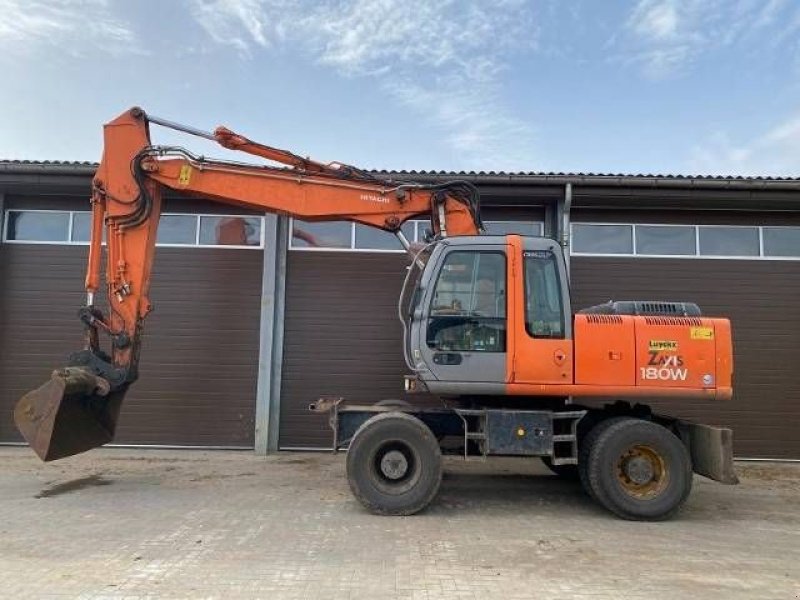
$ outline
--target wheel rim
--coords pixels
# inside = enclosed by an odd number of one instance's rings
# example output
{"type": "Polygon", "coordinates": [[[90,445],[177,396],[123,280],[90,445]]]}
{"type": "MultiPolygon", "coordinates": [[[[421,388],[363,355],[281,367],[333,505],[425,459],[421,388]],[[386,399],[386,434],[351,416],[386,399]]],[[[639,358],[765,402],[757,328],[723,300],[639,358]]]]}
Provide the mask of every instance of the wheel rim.
{"type": "Polygon", "coordinates": [[[372,466],[373,483],[385,493],[394,494],[400,494],[412,488],[419,478],[419,460],[413,448],[404,442],[399,440],[385,442],[378,447],[373,455],[372,466]]]}
{"type": "Polygon", "coordinates": [[[638,499],[648,499],[658,496],[667,486],[669,474],[666,462],[659,452],[650,446],[646,445],[633,445],[619,457],[616,467],[616,476],[623,490],[629,495],[638,499]]]}
{"type": "Polygon", "coordinates": [[[380,469],[383,476],[391,480],[399,480],[407,474],[409,467],[409,463],[404,454],[398,450],[392,450],[383,454],[380,465],[380,469]]]}

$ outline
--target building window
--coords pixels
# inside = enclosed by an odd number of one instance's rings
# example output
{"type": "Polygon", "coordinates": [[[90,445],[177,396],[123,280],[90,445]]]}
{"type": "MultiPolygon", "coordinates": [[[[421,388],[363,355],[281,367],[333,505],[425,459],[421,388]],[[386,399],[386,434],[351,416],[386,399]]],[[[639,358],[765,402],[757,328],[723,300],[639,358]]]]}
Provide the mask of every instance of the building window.
{"type": "Polygon", "coordinates": [[[708,225],[626,224],[606,224],[572,223],[572,241],[571,252],[576,255],[664,257],[687,258],[763,259],[800,259],[800,227],[775,227],[708,225]]]}
{"type": "Polygon", "coordinates": [[[157,243],[161,245],[192,245],[196,243],[197,217],[192,215],[163,215],[160,220],[157,235],[157,243]]]}
{"type": "MultiPolygon", "coordinates": [[[[376,228],[356,223],[354,228],[355,234],[354,247],[358,249],[388,250],[403,251],[402,245],[396,235],[376,228]]],[[[416,223],[412,221],[404,223],[401,227],[401,230],[410,243],[416,241],[416,223]]]]}
{"type": "Polygon", "coordinates": [[[642,255],[696,255],[696,238],[694,226],[677,226],[637,225],[635,229],[636,241],[636,253],[642,255]]]}
{"type": "MultiPolygon", "coordinates": [[[[403,252],[403,248],[395,235],[367,225],[344,222],[309,222],[293,218],[290,249],[315,250],[348,250],[390,252],[403,252]]],[[[534,221],[498,221],[483,221],[487,234],[502,235],[514,233],[523,235],[538,236],[542,233],[543,223],[534,221]]],[[[414,219],[403,224],[401,230],[409,242],[424,242],[426,233],[430,228],[430,221],[414,219]]]]}
{"type": "Polygon", "coordinates": [[[754,227],[706,226],[699,226],[699,254],[706,256],[743,256],[751,257],[760,255],[759,229],[754,227]]]}
{"type": "Polygon", "coordinates": [[[763,239],[763,250],[764,256],[777,257],[791,257],[800,258],[800,227],[762,227],[763,239]]]}
{"type": "Polygon", "coordinates": [[[582,224],[574,223],[572,227],[572,248],[575,253],[596,254],[633,254],[633,225],[613,224],[582,224]]]}
{"type": "Polygon", "coordinates": [[[200,216],[199,237],[198,241],[200,245],[207,246],[262,246],[262,217],[226,216],[200,216]]]}
{"type": "Polygon", "coordinates": [[[33,242],[43,243],[52,242],[70,242],[70,212],[66,211],[8,211],[6,219],[5,236],[6,241],[33,242]]]}
{"type": "MultiPolygon", "coordinates": [[[[177,214],[161,214],[157,238],[157,246],[195,247],[200,246],[251,248],[263,248],[263,216],[177,214]]],[[[6,210],[3,241],[7,243],[67,244],[86,245],[90,242],[91,213],[87,211],[21,210],[6,210]]]]}
{"type": "MultiPolygon", "coordinates": [[[[90,241],[91,219],[91,212],[76,212],[73,213],[71,234],[70,241],[75,242],[84,242],[88,243],[90,241]]],[[[105,238],[105,228],[104,230],[104,240],[105,238]]]]}
{"type": "Polygon", "coordinates": [[[352,224],[345,222],[309,222],[297,220],[292,220],[292,227],[291,246],[301,248],[340,248],[350,249],[352,245],[352,224]]]}
{"type": "Polygon", "coordinates": [[[526,236],[541,236],[543,225],[541,222],[526,221],[484,221],[484,226],[486,234],[491,235],[505,235],[514,234],[526,236]]]}

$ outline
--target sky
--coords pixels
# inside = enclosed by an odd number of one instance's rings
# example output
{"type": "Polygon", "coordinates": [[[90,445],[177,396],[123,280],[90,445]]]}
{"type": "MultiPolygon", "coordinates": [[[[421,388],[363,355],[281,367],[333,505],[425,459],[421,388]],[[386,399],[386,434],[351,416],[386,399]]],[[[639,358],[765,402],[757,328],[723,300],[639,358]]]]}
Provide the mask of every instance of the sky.
{"type": "MultiPolygon", "coordinates": [[[[102,124],[135,104],[155,115],[208,130],[222,124],[252,139],[326,162],[337,161],[375,169],[705,174],[800,176],[800,1],[796,0],[431,0],[0,0],[0,159],[61,160],[100,160],[102,124]]],[[[208,142],[153,128],[153,143],[179,143],[200,154],[231,156],[208,142]]]]}

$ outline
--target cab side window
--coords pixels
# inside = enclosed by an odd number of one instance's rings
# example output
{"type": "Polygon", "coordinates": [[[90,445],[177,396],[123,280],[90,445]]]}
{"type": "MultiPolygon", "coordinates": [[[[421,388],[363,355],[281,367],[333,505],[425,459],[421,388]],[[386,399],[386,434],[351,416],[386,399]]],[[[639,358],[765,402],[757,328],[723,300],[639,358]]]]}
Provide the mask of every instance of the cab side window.
{"type": "Polygon", "coordinates": [[[441,351],[461,351],[506,352],[506,269],[505,256],[498,252],[455,251],[448,254],[440,272],[432,299],[427,327],[427,343],[430,348],[441,351]]]}
{"type": "Polygon", "coordinates": [[[555,256],[550,251],[525,251],[524,256],[524,271],[526,303],[525,319],[526,329],[529,335],[536,338],[550,338],[563,339],[565,334],[565,328],[563,300],[558,268],[555,256]]]}

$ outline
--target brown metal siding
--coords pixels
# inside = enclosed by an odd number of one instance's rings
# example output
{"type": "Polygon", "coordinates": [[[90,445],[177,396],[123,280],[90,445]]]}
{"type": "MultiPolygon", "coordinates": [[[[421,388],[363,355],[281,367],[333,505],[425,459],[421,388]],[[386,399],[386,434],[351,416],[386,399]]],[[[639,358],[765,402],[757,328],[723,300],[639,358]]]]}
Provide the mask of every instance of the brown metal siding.
{"type": "Polygon", "coordinates": [[[800,311],[796,308],[800,294],[800,261],[717,260],[572,257],[572,283],[573,309],[578,309],[612,299],[644,299],[687,300],[697,302],[708,316],[727,316],[732,322],[735,352],[734,399],[728,402],[653,401],[652,405],[663,412],[699,421],[734,428],[736,455],[751,457],[800,458],[800,326],[800,311]]]}
{"type": "MultiPolygon", "coordinates": [[[[247,446],[253,445],[255,398],[257,371],[262,252],[255,250],[158,248],[151,295],[155,310],[147,320],[140,368],[141,376],[126,399],[120,419],[117,443],[247,446]]],[[[53,368],[62,365],[68,353],[79,348],[81,333],[75,312],[85,299],[82,291],[87,246],[4,244],[0,246],[0,333],[0,441],[16,441],[20,439],[10,417],[13,405],[22,393],[42,383],[53,368]]]]}
{"type": "Polygon", "coordinates": [[[402,375],[407,371],[402,356],[401,327],[397,317],[397,302],[408,259],[402,253],[319,252],[289,251],[288,264],[281,401],[280,442],[281,447],[330,447],[332,438],[326,417],[309,413],[308,404],[323,395],[342,396],[355,403],[370,403],[389,398],[407,398],[402,391],[402,375]]]}
{"type": "MultiPolygon", "coordinates": [[[[735,398],[728,403],[652,402],[657,409],[703,422],[734,427],[738,456],[800,458],[800,330],[800,314],[795,305],[800,295],[800,261],[743,261],[676,259],[620,259],[572,257],[573,307],[579,308],[611,299],[672,299],[697,301],[706,314],[731,317],[733,323],[736,355],[735,398]]],[[[321,395],[343,396],[362,403],[398,396],[404,367],[396,306],[405,263],[403,255],[338,252],[289,252],[280,445],[285,446],[329,447],[331,436],[325,417],[308,414],[307,404],[321,395]]]]}

